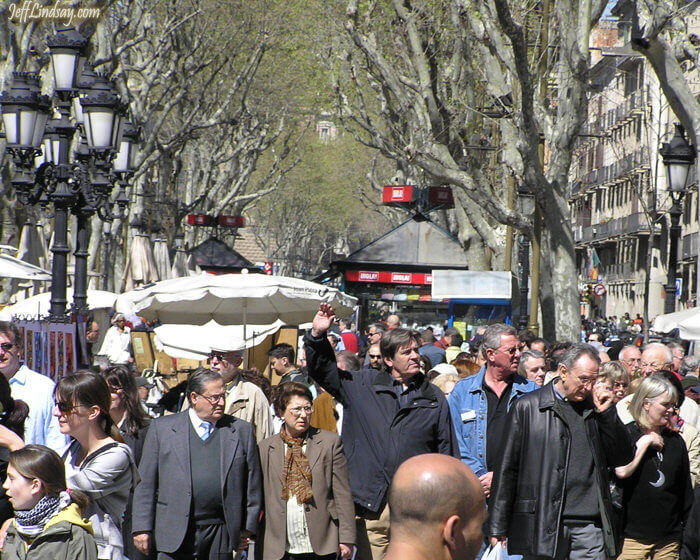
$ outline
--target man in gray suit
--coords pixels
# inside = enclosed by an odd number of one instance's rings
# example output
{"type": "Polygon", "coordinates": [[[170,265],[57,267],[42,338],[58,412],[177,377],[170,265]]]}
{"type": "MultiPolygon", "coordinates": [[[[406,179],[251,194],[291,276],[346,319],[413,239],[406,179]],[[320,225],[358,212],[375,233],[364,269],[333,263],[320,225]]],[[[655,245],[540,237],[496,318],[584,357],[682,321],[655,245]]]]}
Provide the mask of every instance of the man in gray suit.
{"type": "Polygon", "coordinates": [[[145,441],[140,465],[141,483],[136,487],[133,505],[133,532],[135,546],[146,555],[154,548],[160,559],[230,560],[233,552],[246,548],[250,537],[256,533],[263,498],[260,463],[252,425],[246,421],[224,414],[225,388],[220,373],[200,368],[189,378],[187,392],[190,405],[188,410],[153,420],[145,441]]]}

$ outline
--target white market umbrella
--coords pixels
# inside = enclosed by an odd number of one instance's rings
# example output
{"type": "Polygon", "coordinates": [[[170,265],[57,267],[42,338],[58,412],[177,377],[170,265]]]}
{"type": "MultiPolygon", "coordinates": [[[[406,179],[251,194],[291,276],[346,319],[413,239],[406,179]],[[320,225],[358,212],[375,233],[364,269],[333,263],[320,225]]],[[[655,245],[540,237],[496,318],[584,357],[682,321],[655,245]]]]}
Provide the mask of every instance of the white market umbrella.
{"type": "MultiPolygon", "coordinates": [[[[51,292],[45,292],[28,298],[24,299],[17,303],[6,307],[0,311],[0,320],[10,320],[14,317],[29,318],[39,318],[48,315],[50,308],[51,292]]],[[[105,309],[109,309],[113,307],[117,297],[116,293],[106,291],[89,289],[87,292],[87,305],[90,310],[105,309]]],[[[71,302],[73,294],[73,287],[67,287],[67,299],[71,302]]]]}
{"type": "Polygon", "coordinates": [[[132,241],[122,283],[122,291],[128,291],[138,287],[150,284],[159,280],[158,272],[152,248],[149,237],[144,234],[136,234],[132,241]]]}
{"type": "Polygon", "coordinates": [[[159,238],[154,241],[153,252],[154,258],[160,281],[163,280],[172,278],[171,273],[171,266],[168,246],[166,240],[162,238],[159,238]]]}
{"type": "Polygon", "coordinates": [[[23,280],[29,280],[42,281],[51,280],[51,274],[38,266],[31,264],[19,259],[6,254],[0,253],[0,277],[5,278],[11,278],[23,280]]]}
{"type": "Polygon", "coordinates": [[[162,281],[119,295],[115,305],[118,312],[131,313],[164,323],[203,325],[213,320],[222,325],[270,324],[278,320],[295,325],[311,321],[318,309],[319,302],[327,302],[334,306],[338,316],[351,315],[358,300],[334,288],[295,278],[252,274],[225,274],[219,275],[205,274],[162,281]]]}
{"type": "Polygon", "coordinates": [[[662,333],[666,333],[676,328],[679,330],[679,335],[682,339],[689,340],[700,340],[700,308],[692,308],[681,311],[657,316],[654,320],[651,329],[656,332],[662,333]]]}
{"type": "Polygon", "coordinates": [[[176,278],[189,276],[190,272],[188,268],[186,251],[182,248],[178,248],[175,253],[170,273],[170,278],[176,278]]]}
{"type": "Polygon", "coordinates": [[[244,325],[221,325],[213,320],[203,325],[167,324],[155,328],[155,343],[157,348],[172,357],[199,360],[203,360],[208,357],[212,349],[223,351],[240,351],[252,347],[267,336],[276,332],[285,324],[281,321],[277,321],[271,324],[263,325],[246,325],[247,337],[244,339],[244,325]]]}

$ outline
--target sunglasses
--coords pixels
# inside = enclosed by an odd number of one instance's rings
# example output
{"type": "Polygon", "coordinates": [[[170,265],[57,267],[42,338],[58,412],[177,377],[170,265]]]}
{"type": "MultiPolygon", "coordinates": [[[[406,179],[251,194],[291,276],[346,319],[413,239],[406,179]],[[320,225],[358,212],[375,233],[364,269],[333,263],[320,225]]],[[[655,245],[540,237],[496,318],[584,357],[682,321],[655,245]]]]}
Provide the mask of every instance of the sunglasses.
{"type": "Polygon", "coordinates": [[[73,404],[69,402],[63,401],[65,402],[55,402],[56,407],[60,413],[66,415],[71,413],[74,409],[87,406],[80,404],[73,404]]]}
{"type": "Polygon", "coordinates": [[[14,343],[6,342],[0,344],[0,349],[4,352],[9,352],[15,345],[14,343]]]}

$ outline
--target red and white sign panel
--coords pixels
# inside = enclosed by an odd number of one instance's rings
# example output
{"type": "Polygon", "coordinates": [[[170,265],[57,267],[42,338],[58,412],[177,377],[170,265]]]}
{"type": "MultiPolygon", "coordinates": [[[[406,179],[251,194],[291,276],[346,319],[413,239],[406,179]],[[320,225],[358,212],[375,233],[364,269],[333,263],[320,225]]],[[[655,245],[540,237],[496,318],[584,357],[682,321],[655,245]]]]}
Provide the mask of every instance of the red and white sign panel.
{"type": "Polygon", "coordinates": [[[602,296],[606,294],[606,289],[604,285],[602,284],[596,284],[593,289],[594,294],[597,296],[602,296]]]}
{"type": "Polygon", "coordinates": [[[382,202],[386,204],[389,203],[409,203],[414,201],[416,191],[412,185],[404,185],[398,186],[383,186],[383,195],[382,202]]]}
{"type": "Polygon", "coordinates": [[[364,271],[348,270],[345,274],[346,281],[353,282],[381,283],[390,284],[428,285],[432,284],[432,274],[426,273],[395,272],[387,271],[364,271]]]}
{"type": "Polygon", "coordinates": [[[263,270],[266,275],[272,275],[273,273],[273,262],[271,261],[266,261],[264,264],[263,270]]]}
{"type": "Polygon", "coordinates": [[[213,217],[205,214],[189,214],[187,217],[187,224],[194,226],[208,226],[212,225],[214,220],[213,217]]]}

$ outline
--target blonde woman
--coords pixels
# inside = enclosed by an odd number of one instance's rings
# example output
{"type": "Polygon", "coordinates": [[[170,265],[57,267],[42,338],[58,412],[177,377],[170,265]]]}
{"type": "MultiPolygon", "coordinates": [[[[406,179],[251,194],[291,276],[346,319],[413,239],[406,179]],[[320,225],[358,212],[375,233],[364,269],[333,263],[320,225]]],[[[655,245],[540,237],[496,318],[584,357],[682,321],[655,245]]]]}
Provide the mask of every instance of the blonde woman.
{"type": "Polygon", "coordinates": [[[691,508],[693,499],[687,449],[681,436],[667,427],[677,407],[679,395],[673,384],[661,375],[656,374],[642,380],[632,399],[629,409],[634,421],[626,427],[636,448],[634,458],[629,464],[616,468],[615,472],[623,491],[623,503],[626,513],[624,528],[624,545],[619,560],[658,559],[678,559],[683,525],[691,508]]]}

